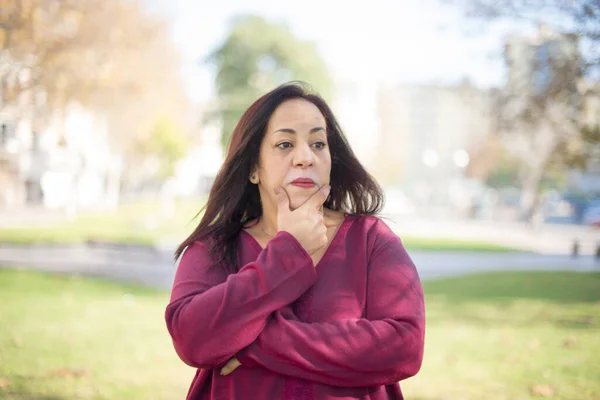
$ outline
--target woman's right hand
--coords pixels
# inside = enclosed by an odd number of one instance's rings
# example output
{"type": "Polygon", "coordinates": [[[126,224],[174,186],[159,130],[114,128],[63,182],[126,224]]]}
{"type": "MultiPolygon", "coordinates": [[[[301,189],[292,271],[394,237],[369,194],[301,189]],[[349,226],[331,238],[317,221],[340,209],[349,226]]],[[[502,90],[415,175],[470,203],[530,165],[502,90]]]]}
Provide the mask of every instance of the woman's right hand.
{"type": "Polygon", "coordinates": [[[311,255],[328,244],[327,231],[321,211],[323,203],[325,202],[331,189],[330,185],[324,185],[301,206],[292,212],[290,209],[290,203],[287,193],[281,187],[277,187],[275,191],[278,204],[278,212],[277,216],[278,226],[278,231],[285,231],[293,235],[296,239],[310,255],[311,255]]]}

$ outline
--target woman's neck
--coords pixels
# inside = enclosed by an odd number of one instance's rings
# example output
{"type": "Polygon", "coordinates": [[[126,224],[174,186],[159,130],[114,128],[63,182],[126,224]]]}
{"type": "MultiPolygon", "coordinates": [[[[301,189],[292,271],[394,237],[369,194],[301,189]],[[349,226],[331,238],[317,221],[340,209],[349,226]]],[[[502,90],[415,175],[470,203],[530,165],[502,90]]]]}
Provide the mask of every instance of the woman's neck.
{"type": "Polygon", "coordinates": [[[276,235],[278,231],[277,215],[276,211],[274,212],[269,212],[269,210],[263,210],[263,214],[260,218],[259,224],[262,231],[268,236],[272,237],[276,235]]]}

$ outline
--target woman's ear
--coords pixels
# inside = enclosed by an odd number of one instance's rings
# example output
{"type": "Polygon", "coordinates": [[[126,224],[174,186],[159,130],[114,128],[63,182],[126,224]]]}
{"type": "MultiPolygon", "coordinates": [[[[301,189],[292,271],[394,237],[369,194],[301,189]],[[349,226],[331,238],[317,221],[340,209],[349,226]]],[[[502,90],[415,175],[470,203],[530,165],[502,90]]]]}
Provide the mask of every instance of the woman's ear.
{"type": "Polygon", "coordinates": [[[250,182],[254,184],[258,184],[259,183],[259,179],[257,171],[255,171],[257,170],[253,171],[249,178],[250,182]]]}

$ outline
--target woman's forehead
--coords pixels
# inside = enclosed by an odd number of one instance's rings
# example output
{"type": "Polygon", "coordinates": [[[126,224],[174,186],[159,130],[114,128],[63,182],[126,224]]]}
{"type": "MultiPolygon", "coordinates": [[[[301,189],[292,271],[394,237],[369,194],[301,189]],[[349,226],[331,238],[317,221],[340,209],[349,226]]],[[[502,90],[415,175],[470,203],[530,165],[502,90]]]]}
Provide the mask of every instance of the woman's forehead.
{"type": "Polygon", "coordinates": [[[312,102],[302,99],[292,99],[284,102],[279,105],[271,116],[269,123],[269,128],[275,129],[280,128],[287,128],[283,125],[287,124],[304,125],[306,124],[325,127],[325,119],[318,108],[312,102]]]}

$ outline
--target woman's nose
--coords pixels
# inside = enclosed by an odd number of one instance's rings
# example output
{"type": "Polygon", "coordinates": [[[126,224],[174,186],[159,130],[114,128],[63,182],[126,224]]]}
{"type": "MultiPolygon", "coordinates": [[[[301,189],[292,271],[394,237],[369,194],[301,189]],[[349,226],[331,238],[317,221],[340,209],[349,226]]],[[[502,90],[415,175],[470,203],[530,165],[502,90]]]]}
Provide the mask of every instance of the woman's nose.
{"type": "Polygon", "coordinates": [[[294,158],[294,165],[298,167],[305,168],[313,165],[314,159],[314,155],[309,145],[305,144],[306,145],[297,145],[295,149],[294,158]]]}

